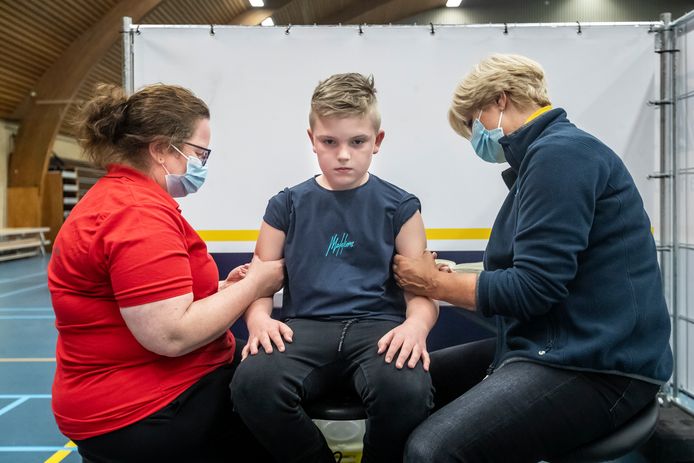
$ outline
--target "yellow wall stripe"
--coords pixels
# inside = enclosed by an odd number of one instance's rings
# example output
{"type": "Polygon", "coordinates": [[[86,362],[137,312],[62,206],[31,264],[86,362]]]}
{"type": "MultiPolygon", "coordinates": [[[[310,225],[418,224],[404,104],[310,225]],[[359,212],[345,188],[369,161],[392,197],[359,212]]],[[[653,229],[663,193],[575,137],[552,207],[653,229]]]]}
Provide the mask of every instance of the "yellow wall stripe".
{"type": "Polygon", "coordinates": [[[259,234],[259,230],[198,230],[199,234],[204,241],[256,241],[259,234]]]}
{"type": "MultiPolygon", "coordinates": [[[[491,228],[431,228],[426,230],[427,239],[434,240],[485,240],[489,239],[491,228]]],[[[259,230],[197,230],[204,241],[211,242],[257,241],[259,230]]]]}
{"type": "Polygon", "coordinates": [[[430,228],[426,230],[426,235],[428,240],[486,240],[490,238],[491,228],[430,228]]]}
{"type": "MultiPolygon", "coordinates": [[[[46,460],[44,463],[58,463],[65,459],[69,455],[73,452],[70,450],[59,450],[46,460]]],[[[69,448],[76,448],[76,444],[69,440],[64,447],[69,448]]]]}

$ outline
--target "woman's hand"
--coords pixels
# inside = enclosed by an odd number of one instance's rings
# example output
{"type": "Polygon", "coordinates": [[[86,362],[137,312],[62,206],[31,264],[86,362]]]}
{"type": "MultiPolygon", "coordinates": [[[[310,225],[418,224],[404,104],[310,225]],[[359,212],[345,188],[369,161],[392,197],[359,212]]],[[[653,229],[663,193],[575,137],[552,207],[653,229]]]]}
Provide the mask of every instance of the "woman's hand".
{"type": "Polygon", "coordinates": [[[435,262],[436,254],[426,250],[419,258],[409,258],[398,254],[394,258],[393,270],[395,279],[398,285],[410,293],[435,299],[435,292],[437,284],[437,275],[440,270],[446,272],[448,267],[439,269],[435,262]]]}
{"type": "Polygon", "coordinates": [[[251,281],[255,286],[258,294],[258,298],[265,297],[271,297],[283,286],[284,276],[284,259],[265,261],[260,260],[257,256],[254,256],[246,274],[245,279],[251,281]]]}
{"type": "Polygon", "coordinates": [[[246,263],[231,270],[226,279],[222,281],[220,281],[219,286],[220,291],[232,285],[237,282],[242,280],[246,275],[250,266],[250,263],[246,263]]]}
{"type": "Polygon", "coordinates": [[[267,313],[261,310],[254,310],[250,308],[246,315],[246,322],[249,333],[248,341],[242,351],[242,361],[249,355],[256,355],[261,345],[267,354],[273,353],[273,343],[277,348],[282,353],[285,349],[284,341],[291,343],[293,340],[293,332],[289,326],[282,322],[271,318],[267,313]]]}
{"type": "Polygon", "coordinates": [[[421,358],[425,371],[429,370],[430,359],[426,346],[426,341],[429,331],[425,325],[413,319],[408,319],[400,325],[386,333],[378,342],[378,353],[379,355],[385,352],[385,362],[390,364],[399,351],[395,364],[396,368],[400,369],[404,366],[406,361],[409,368],[414,368],[421,358]]]}

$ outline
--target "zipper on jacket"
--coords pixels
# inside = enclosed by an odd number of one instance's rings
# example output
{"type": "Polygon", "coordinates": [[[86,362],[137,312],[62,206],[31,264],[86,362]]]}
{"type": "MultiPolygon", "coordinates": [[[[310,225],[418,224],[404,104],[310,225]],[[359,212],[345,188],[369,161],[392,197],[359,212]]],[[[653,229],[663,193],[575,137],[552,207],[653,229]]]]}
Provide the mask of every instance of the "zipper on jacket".
{"type": "Polygon", "coordinates": [[[556,335],[554,325],[554,317],[550,314],[548,317],[548,334],[547,341],[545,347],[537,352],[539,356],[543,356],[547,353],[552,350],[556,335]]]}
{"type": "Polygon", "coordinates": [[[488,367],[486,371],[486,375],[483,379],[485,379],[493,373],[495,369],[501,354],[501,350],[503,342],[504,335],[504,325],[502,317],[498,314],[496,317],[497,326],[496,345],[496,349],[493,360],[488,367]]]}
{"type": "Polygon", "coordinates": [[[486,371],[486,374],[482,380],[484,380],[486,379],[493,373],[494,369],[494,363],[492,362],[488,367],[486,371]]]}

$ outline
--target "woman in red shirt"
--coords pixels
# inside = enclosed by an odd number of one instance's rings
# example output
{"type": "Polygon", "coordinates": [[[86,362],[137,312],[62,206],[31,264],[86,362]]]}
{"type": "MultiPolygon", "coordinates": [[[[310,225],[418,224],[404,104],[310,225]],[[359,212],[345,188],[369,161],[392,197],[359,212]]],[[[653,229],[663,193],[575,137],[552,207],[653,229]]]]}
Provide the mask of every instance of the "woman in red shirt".
{"type": "Polygon", "coordinates": [[[275,292],[283,282],[282,261],[253,261],[249,267],[236,268],[223,283],[218,281],[218,270],[203,241],[183,217],[174,198],[196,192],[206,177],[210,138],[209,111],[205,103],[185,88],[159,84],[145,87],[128,98],[118,86],[99,86],[96,96],[82,110],[79,127],[81,145],[93,162],[109,170],[76,205],[58,234],[47,273],[58,333],[57,366],[53,388],[53,410],[60,430],[76,442],[81,456],[91,462],[230,461],[241,455],[254,455],[254,461],[263,461],[264,452],[233,412],[228,385],[238,363],[234,338],[228,329],[252,301],[275,292]]]}

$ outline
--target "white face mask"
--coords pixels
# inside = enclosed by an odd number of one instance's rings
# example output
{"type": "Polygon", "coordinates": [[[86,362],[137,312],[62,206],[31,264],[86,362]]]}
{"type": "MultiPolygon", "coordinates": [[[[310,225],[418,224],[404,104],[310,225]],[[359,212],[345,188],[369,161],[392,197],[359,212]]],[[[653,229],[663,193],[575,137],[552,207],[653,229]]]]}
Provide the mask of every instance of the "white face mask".
{"type": "Polygon", "coordinates": [[[187,156],[176,147],[172,145],[171,146],[188,161],[185,174],[171,174],[162,163],[162,166],[166,172],[165,178],[167,190],[171,196],[175,198],[188,196],[186,195],[197,192],[204,182],[207,174],[207,166],[203,164],[197,156],[187,156]]]}

